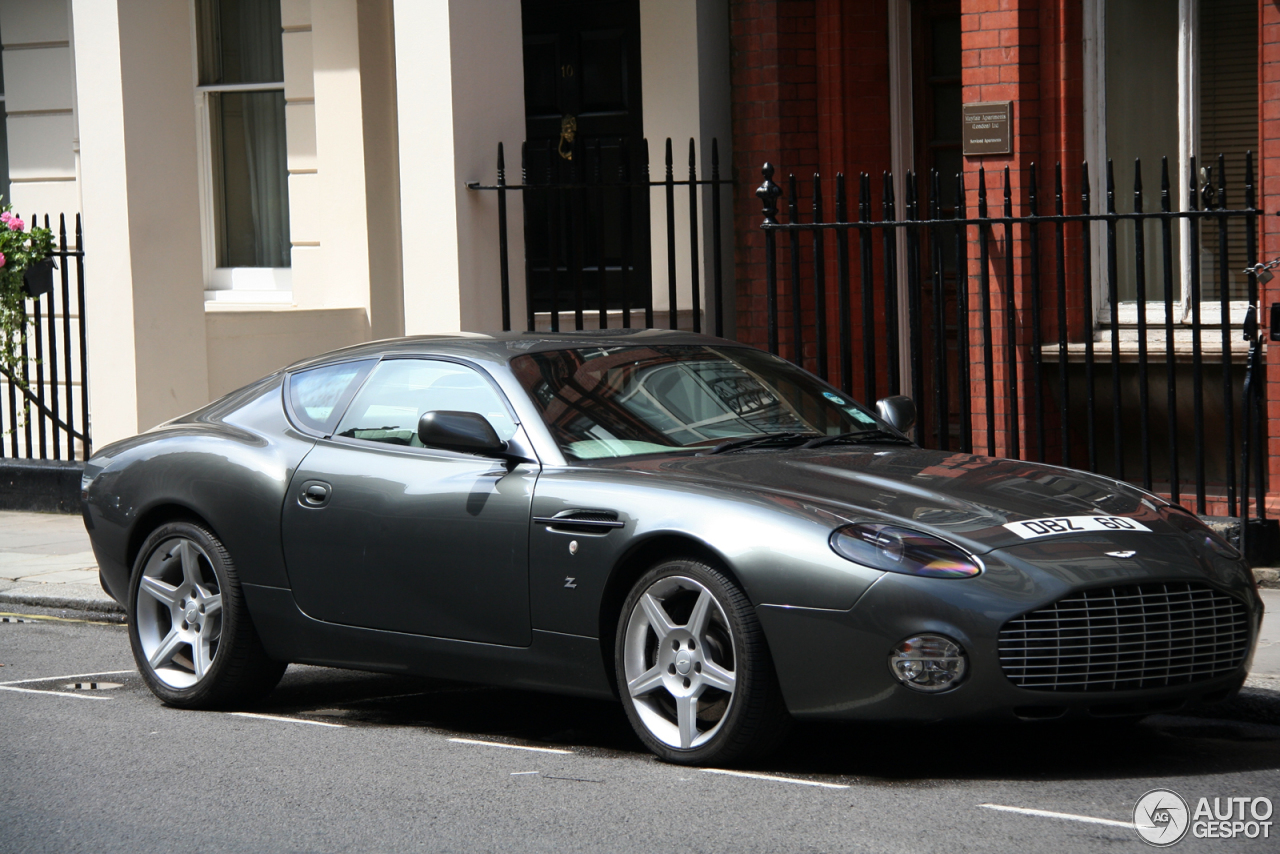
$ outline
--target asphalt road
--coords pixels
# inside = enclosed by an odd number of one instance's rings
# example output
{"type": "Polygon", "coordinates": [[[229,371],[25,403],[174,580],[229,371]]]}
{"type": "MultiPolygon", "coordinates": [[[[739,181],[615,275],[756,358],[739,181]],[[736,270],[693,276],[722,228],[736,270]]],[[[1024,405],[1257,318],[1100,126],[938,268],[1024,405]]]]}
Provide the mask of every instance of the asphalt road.
{"type": "MultiPolygon", "coordinates": [[[[169,709],[150,696],[134,671],[124,627],[114,624],[9,618],[0,632],[0,851],[100,852],[681,851],[1070,852],[1151,850],[1129,825],[1136,800],[1151,788],[1168,787],[1188,799],[1265,796],[1280,805],[1280,692],[1254,690],[1208,717],[1155,717],[1137,726],[1083,730],[1047,725],[1016,727],[798,727],[781,753],[736,775],[665,765],[643,751],[617,705],[411,678],[294,666],[257,716],[169,709]],[[1053,812],[1068,818],[999,810],[985,805],[1053,812]]],[[[1183,840],[1175,851],[1277,851],[1274,832],[1271,839],[1183,840]]]]}

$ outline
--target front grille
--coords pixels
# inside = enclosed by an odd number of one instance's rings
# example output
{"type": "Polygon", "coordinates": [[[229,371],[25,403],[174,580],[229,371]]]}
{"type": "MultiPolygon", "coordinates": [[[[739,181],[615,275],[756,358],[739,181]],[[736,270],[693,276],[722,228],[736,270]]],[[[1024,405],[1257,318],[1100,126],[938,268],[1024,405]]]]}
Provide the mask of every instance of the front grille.
{"type": "Polygon", "coordinates": [[[1033,690],[1101,692],[1153,688],[1202,682],[1238,669],[1248,649],[1249,628],[1247,610],[1242,602],[1203,584],[1177,582],[1132,585],[1084,591],[1008,621],[1000,632],[998,646],[1003,671],[1016,686],[1033,690]]]}

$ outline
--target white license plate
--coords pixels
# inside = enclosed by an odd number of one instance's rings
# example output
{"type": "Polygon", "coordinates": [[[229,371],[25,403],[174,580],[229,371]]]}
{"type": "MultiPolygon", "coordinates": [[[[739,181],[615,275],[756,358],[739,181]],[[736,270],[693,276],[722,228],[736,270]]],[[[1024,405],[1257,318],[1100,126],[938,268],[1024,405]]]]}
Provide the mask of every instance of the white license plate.
{"type": "Polygon", "coordinates": [[[1007,523],[1003,526],[1023,539],[1097,531],[1130,531],[1151,532],[1145,525],[1130,518],[1109,516],[1091,516],[1080,516],[1055,517],[1007,523]]]}

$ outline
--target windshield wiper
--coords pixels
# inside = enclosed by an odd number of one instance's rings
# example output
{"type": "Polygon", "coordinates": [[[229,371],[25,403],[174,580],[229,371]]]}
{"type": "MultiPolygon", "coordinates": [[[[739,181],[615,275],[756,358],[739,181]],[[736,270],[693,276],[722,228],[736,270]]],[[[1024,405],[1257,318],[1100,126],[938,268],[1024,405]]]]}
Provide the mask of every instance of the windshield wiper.
{"type": "Polygon", "coordinates": [[[807,442],[801,447],[806,448],[815,448],[837,443],[846,443],[854,444],[887,442],[891,443],[915,445],[913,441],[898,434],[876,428],[867,430],[848,432],[835,435],[818,437],[807,442]]]}
{"type": "Polygon", "coordinates": [[[804,438],[812,434],[789,431],[762,434],[744,437],[723,442],[701,453],[700,455],[712,455],[734,450],[738,450],[774,442],[785,442],[804,438]]]}

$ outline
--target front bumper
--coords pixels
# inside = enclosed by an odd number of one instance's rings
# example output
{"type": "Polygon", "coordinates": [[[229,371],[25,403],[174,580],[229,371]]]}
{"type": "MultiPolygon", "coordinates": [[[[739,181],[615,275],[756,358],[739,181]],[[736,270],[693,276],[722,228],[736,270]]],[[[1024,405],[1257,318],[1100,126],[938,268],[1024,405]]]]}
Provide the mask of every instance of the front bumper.
{"type": "Polygon", "coordinates": [[[851,609],[845,611],[765,605],[757,607],[788,707],[796,717],[880,721],[927,721],[989,719],[1049,719],[1077,716],[1106,717],[1172,712],[1194,704],[1226,700],[1238,690],[1247,676],[1261,623],[1262,605],[1242,564],[1211,565],[1179,557],[1132,562],[1062,558],[1047,562],[1016,550],[984,556],[987,571],[973,579],[935,579],[888,573],[877,580],[851,609]],[[1246,603],[1250,639],[1244,659],[1235,671],[1188,684],[1120,691],[1046,691],[1016,687],[1006,676],[999,660],[998,641],[1001,628],[1011,618],[1048,605],[1080,589],[1142,583],[1154,581],[1205,583],[1246,603]],[[904,638],[924,632],[946,635],[962,644],[968,656],[968,671],[962,682],[950,691],[927,695],[904,686],[893,677],[887,664],[891,648],[904,638]]]}

